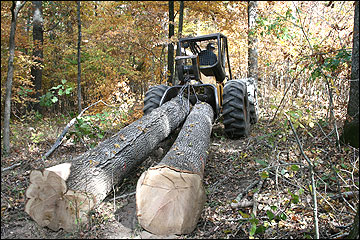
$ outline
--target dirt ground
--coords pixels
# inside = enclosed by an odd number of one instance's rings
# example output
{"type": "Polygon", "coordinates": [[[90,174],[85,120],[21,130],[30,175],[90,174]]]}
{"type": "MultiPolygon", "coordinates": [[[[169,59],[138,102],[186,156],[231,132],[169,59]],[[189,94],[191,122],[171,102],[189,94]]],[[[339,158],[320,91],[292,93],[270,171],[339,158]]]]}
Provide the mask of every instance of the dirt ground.
{"type": "MultiPolygon", "coordinates": [[[[41,165],[39,161],[40,154],[29,157],[20,151],[17,155],[23,164],[11,170],[2,172],[1,209],[1,239],[48,238],[52,239],[63,238],[104,238],[108,239],[123,238],[207,238],[249,238],[251,227],[254,222],[260,227],[265,226],[255,237],[260,238],[314,238],[314,228],[310,194],[306,191],[301,195],[298,203],[288,203],[292,196],[289,192],[295,193],[303,184],[308,184],[307,168],[303,167],[298,171],[291,172],[290,166],[284,167],[288,174],[288,178],[281,177],[269,171],[269,177],[265,177],[262,185],[258,185],[244,193],[244,197],[250,202],[257,197],[257,220],[248,220],[254,210],[253,205],[246,207],[232,209],[231,204],[236,197],[255,180],[260,180],[264,167],[260,163],[267,162],[269,166],[292,161],[305,163],[300,154],[294,141],[289,138],[290,142],[270,141],[270,136],[277,132],[278,125],[269,125],[265,120],[260,120],[256,125],[252,126],[250,136],[242,139],[232,140],[225,137],[223,124],[219,122],[214,124],[212,132],[209,157],[206,163],[203,181],[207,196],[207,200],[196,228],[192,233],[184,235],[158,236],[146,231],[137,223],[135,203],[135,189],[137,180],[142,172],[155,165],[160,161],[175,140],[178,131],[162,142],[158,148],[120,184],[115,188],[115,192],[110,194],[101,205],[91,212],[90,222],[82,226],[74,233],[68,233],[62,230],[56,232],[39,226],[24,212],[25,196],[25,191],[28,185],[30,170],[37,168],[41,165]],[[282,219],[267,221],[269,217],[267,210],[269,205],[275,205],[284,210],[288,216],[286,220],[282,219]]],[[[345,216],[337,218],[330,208],[337,203],[329,201],[329,205],[323,204],[319,206],[320,236],[326,238],[341,234],[349,230],[348,226],[343,228],[335,226],[345,226],[352,223],[354,215],[343,202],[339,207],[345,216]]],[[[55,166],[55,161],[60,163],[83,152],[85,148],[70,146],[64,144],[47,160],[55,166]]],[[[348,200],[351,205],[358,203],[358,196],[348,200]]],[[[329,184],[327,193],[334,191],[329,184]]],[[[281,135],[277,134],[274,139],[281,139],[281,135]]],[[[359,174],[355,172],[355,182],[359,174]]]]}

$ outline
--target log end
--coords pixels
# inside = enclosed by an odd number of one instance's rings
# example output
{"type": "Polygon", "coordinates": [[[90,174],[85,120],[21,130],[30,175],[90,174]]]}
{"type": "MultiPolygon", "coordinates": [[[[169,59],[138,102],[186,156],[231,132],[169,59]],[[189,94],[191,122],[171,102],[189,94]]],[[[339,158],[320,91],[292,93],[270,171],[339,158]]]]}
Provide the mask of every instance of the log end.
{"type": "Polygon", "coordinates": [[[25,212],[29,214],[33,220],[37,222],[40,226],[49,228],[56,231],[62,228],[66,231],[70,232],[75,230],[78,223],[87,221],[87,212],[94,206],[95,200],[92,196],[89,197],[82,193],[68,190],[65,180],[56,173],[52,171],[46,170],[41,171],[37,170],[33,170],[30,174],[30,184],[26,191],[27,201],[25,205],[25,212]]]}
{"type": "Polygon", "coordinates": [[[137,182],[136,195],[136,208],[138,220],[141,226],[148,231],[154,234],[160,235],[179,234],[186,234],[192,232],[195,228],[204,206],[206,196],[202,182],[202,178],[198,174],[184,173],[165,167],[156,167],[150,169],[142,174],[137,182]]]}

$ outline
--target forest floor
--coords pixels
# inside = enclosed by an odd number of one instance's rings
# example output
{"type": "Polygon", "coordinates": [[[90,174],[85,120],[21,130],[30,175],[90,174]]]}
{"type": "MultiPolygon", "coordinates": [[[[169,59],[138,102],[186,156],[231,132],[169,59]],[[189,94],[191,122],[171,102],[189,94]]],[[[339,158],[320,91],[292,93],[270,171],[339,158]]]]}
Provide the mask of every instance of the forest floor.
{"type": "MultiPolygon", "coordinates": [[[[211,144],[203,181],[207,196],[207,200],[196,228],[192,233],[184,235],[156,236],[144,230],[137,222],[135,203],[135,189],[137,181],[142,172],[155,165],[161,160],[176,138],[177,131],[161,143],[157,149],[121,183],[114,190],[91,214],[89,223],[81,226],[73,233],[68,233],[62,230],[56,232],[39,226],[23,211],[26,200],[25,191],[29,184],[29,174],[32,169],[38,169],[43,165],[41,157],[50,148],[65,124],[50,120],[42,121],[43,126],[25,122],[12,127],[12,132],[17,137],[12,146],[13,151],[12,156],[1,158],[1,239],[48,238],[54,239],[61,238],[202,238],[315,238],[313,207],[313,200],[309,188],[311,184],[308,165],[299,148],[289,126],[279,121],[270,122],[271,116],[262,113],[258,123],[252,126],[250,136],[242,139],[232,140],[225,136],[223,123],[219,122],[214,123],[211,138],[211,144]],[[231,204],[241,192],[243,207],[232,208],[231,204]],[[34,141],[39,134],[39,130],[44,132],[43,138],[34,141]],[[4,167],[16,166],[12,169],[3,171],[4,167]]],[[[318,210],[317,215],[320,238],[342,238],[349,232],[359,201],[359,150],[343,144],[340,150],[336,148],[333,131],[330,126],[319,127],[315,126],[310,133],[305,129],[298,127],[297,132],[307,157],[314,163],[318,210]]],[[[61,145],[45,162],[46,168],[66,161],[88,150],[80,143],[75,145],[68,141],[61,145]]]]}

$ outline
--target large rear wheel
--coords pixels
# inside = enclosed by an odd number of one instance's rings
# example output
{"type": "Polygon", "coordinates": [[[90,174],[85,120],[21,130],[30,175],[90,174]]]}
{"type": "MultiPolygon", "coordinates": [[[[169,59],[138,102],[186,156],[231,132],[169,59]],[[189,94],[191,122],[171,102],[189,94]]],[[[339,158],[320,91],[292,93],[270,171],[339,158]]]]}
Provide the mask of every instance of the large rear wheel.
{"type": "Polygon", "coordinates": [[[144,115],[148,114],[149,113],[154,109],[158,107],[159,107],[161,99],[165,92],[169,87],[170,86],[162,85],[156,85],[158,86],[153,86],[146,92],[144,100],[144,106],[143,111],[144,115]]]}
{"type": "Polygon", "coordinates": [[[249,105],[247,89],[246,83],[242,81],[238,80],[231,80],[225,83],[223,94],[223,112],[222,112],[226,135],[230,138],[237,138],[244,137],[248,136],[250,128],[250,120],[249,105]]]}

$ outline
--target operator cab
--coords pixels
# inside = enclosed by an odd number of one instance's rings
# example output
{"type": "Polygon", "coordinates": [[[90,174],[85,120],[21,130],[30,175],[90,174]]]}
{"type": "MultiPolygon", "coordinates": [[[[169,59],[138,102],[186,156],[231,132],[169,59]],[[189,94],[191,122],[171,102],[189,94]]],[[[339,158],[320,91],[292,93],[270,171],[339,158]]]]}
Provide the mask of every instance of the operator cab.
{"type": "Polygon", "coordinates": [[[178,46],[182,50],[179,56],[175,57],[177,70],[180,82],[184,84],[184,77],[192,78],[198,81],[203,82],[204,77],[215,77],[216,82],[223,82],[226,77],[232,79],[230,70],[227,43],[227,38],[219,32],[215,34],[206,35],[199,37],[192,37],[179,39],[178,46]],[[199,67],[199,75],[197,75],[197,70],[199,67]],[[198,56],[198,61],[193,59],[198,56]],[[194,65],[198,63],[198,67],[194,65]]]}

